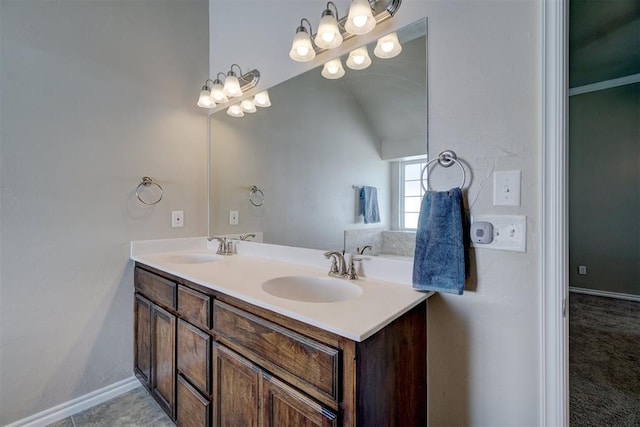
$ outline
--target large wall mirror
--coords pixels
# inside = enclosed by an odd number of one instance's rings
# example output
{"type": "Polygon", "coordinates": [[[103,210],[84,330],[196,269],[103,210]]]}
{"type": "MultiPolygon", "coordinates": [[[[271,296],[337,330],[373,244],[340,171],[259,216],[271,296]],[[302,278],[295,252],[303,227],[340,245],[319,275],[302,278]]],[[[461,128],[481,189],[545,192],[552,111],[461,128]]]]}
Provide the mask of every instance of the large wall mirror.
{"type": "MultiPolygon", "coordinates": [[[[400,161],[425,157],[427,152],[427,63],[426,18],[396,31],[403,50],[396,58],[380,59],[374,55],[375,41],[367,47],[373,64],[363,70],[345,69],[345,76],[331,81],[321,76],[321,67],[306,72],[269,89],[272,106],[238,119],[220,111],[210,116],[210,234],[215,235],[261,232],[265,243],[326,250],[345,249],[345,231],[355,230],[361,238],[358,243],[367,244],[370,236],[383,230],[400,230],[400,161]],[[360,186],[377,187],[380,222],[366,225],[358,211],[360,186]],[[264,203],[255,207],[250,201],[250,188],[255,185],[264,193],[264,203]],[[229,211],[238,211],[238,225],[229,225],[229,211]]],[[[346,54],[341,61],[346,64],[346,54]]]]}

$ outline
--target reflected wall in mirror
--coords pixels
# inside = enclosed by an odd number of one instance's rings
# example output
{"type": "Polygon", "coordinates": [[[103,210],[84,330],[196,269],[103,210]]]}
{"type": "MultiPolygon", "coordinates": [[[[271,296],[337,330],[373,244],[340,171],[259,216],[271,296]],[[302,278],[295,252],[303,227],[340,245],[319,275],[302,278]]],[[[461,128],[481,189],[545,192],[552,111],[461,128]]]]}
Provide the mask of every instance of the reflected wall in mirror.
{"type": "MultiPolygon", "coordinates": [[[[363,229],[368,231],[399,230],[400,169],[398,161],[427,155],[426,18],[397,31],[403,50],[397,57],[383,60],[374,56],[375,41],[367,46],[373,63],[365,70],[353,70],[345,67],[346,73],[341,79],[329,80],[321,76],[322,66],[306,72],[269,89],[272,106],[241,118],[231,117],[221,110],[210,117],[210,234],[216,235],[262,231],[265,243],[326,250],[345,248],[345,230],[363,229]],[[372,186],[377,188],[380,222],[366,225],[359,213],[359,186],[372,186]],[[255,185],[264,193],[264,202],[260,207],[249,203],[250,188],[255,185]],[[238,225],[229,225],[229,211],[239,211],[238,225]]],[[[346,64],[347,55],[343,55],[341,63],[346,64]]]]}

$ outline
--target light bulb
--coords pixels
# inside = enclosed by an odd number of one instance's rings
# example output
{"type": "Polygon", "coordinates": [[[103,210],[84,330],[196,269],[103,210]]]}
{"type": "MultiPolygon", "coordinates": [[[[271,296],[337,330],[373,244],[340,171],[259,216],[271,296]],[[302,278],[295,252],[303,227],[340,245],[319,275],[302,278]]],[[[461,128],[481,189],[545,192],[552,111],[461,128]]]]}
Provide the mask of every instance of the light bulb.
{"type": "Polygon", "coordinates": [[[214,108],[216,105],[214,101],[213,101],[211,97],[211,93],[208,88],[207,86],[203,86],[202,90],[201,90],[197,104],[199,107],[204,108],[214,108]]]}
{"type": "Polygon", "coordinates": [[[354,55],[353,58],[354,63],[358,65],[360,65],[364,62],[365,58],[364,55],[354,55]]]}
{"type": "Polygon", "coordinates": [[[327,49],[331,49],[337,47],[342,43],[343,39],[338,27],[338,23],[333,13],[330,9],[325,9],[323,13],[318,27],[318,31],[314,40],[315,44],[320,48],[327,49]]]}
{"type": "Polygon", "coordinates": [[[224,103],[228,102],[228,99],[224,92],[224,89],[221,81],[217,79],[216,79],[212,87],[211,92],[211,98],[217,103],[224,103]]]}
{"type": "Polygon", "coordinates": [[[376,21],[373,15],[371,7],[368,0],[353,0],[350,5],[347,19],[344,25],[346,31],[354,35],[361,35],[370,32],[376,26],[376,21]]]}
{"type": "Polygon", "coordinates": [[[242,95],[243,93],[240,87],[239,81],[236,75],[233,71],[229,71],[226,78],[224,83],[223,92],[229,97],[237,97],[242,95]]]}
{"type": "Polygon", "coordinates": [[[381,44],[381,48],[385,53],[391,52],[394,46],[394,43],[391,41],[386,41],[382,43],[381,44]]]}
{"type": "Polygon", "coordinates": [[[289,53],[290,58],[298,62],[306,62],[312,60],[316,54],[311,43],[311,39],[309,34],[304,26],[299,26],[294,37],[291,49],[289,53]]]}

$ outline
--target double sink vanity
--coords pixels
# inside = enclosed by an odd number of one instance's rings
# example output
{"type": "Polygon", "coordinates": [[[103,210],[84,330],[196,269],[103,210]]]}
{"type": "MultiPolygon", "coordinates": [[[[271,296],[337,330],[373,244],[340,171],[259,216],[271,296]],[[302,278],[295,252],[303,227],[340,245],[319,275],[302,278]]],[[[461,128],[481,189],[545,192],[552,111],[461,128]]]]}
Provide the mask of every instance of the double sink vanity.
{"type": "Polygon", "coordinates": [[[180,426],[258,425],[279,426],[317,425],[322,426],[426,425],[427,387],[426,294],[414,291],[406,281],[411,263],[374,257],[363,257],[357,281],[327,276],[331,264],[322,251],[238,241],[231,256],[216,255],[215,245],[203,238],[132,242],[131,257],[135,262],[135,333],[134,368],[136,375],[171,418],[180,426]],[[402,283],[392,283],[391,275],[402,283]]]}

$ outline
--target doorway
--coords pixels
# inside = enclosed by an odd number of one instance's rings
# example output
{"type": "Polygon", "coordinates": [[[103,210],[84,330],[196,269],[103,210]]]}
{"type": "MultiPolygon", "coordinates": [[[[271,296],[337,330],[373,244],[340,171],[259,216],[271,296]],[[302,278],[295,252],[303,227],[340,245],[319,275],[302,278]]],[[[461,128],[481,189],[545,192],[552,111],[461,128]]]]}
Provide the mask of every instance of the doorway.
{"type": "Polygon", "coordinates": [[[623,426],[640,424],[640,0],[569,0],[569,32],[568,173],[569,303],[569,389],[570,425],[581,426],[598,425],[623,426]]]}

